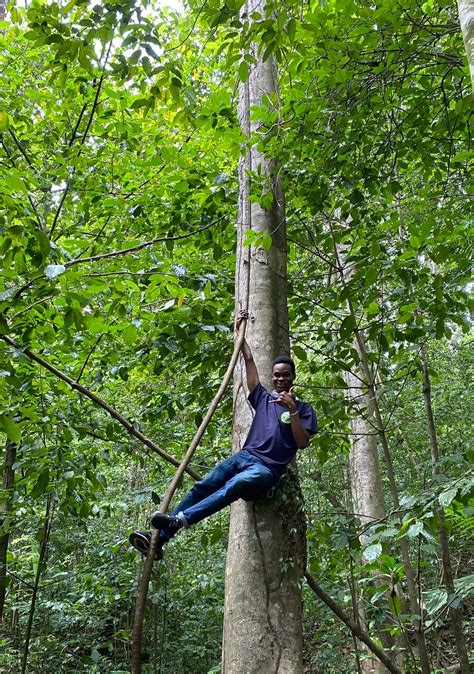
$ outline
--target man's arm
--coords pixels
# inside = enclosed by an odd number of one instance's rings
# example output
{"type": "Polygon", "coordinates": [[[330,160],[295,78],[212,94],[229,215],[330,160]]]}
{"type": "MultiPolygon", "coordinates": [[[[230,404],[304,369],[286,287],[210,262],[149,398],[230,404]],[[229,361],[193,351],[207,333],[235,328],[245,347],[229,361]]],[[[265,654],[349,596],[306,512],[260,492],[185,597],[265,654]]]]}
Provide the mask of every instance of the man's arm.
{"type": "MultiPolygon", "coordinates": [[[[251,394],[259,382],[259,377],[255,362],[250,347],[245,339],[244,340],[242,346],[242,353],[245,361],[247,385],[249,390],[249,394],[251,394]]],[[[238,315],[236,323],[236,330],[238,331],[243,320],[247,320],[249,315],[247,310],[241,310],[238,315]]]]}
{"type": "Polygon", "coordinates": [[[297,445],[299,449],[304,449],[309,446],[310,438],[310,434],[303,426],[297,410],[293,414],[290,412],[291,423],[291,427],[294,438],[297,445]]]}
{"type": "Polygon", "coordinates": [[[242,353],[244,358],[246,370],[246,376],[247,384],[249,391],[250,395],[256,387],[259,382],[259,377],[256,365],[250,348],[248,344],[244,338],[242,349],[242,353]]]}
{"type": "Polygon", "coordinates": [[[287,407],[290,413],[291,425],[292,433],[298,448],[303,449],[309,445],[311,435],[304,427],[300,418],[292,390],[289,392],[284,391],[280,392],[279,397],[277,401],[287,407]]]}

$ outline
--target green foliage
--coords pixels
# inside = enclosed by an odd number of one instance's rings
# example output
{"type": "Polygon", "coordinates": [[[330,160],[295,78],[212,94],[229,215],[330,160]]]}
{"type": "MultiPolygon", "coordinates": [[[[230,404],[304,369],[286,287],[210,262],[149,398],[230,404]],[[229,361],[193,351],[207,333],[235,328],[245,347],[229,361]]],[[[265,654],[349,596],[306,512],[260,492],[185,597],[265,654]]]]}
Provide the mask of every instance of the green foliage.
{"type": "MultiPolygon", "coordinates": [[[[270,158],[277,157],[286,196],[289,248],[289,307],[300,394],[318,409],[321,432],[300,460],[308,521],[309,568],[349,613],[353,612],[347,578],[350,567],[374,635],[388,628],[394,635],[411,630],[413,618],[402,606],[405,578],[397,544],[406,535],[423,580],[424,616],[435,649],[434,628],[446,626],[446,606],[463,601],[471,587],[466,565],[467,538],[472,528],[471,440],[466,422],[472,406],[468,383],[473,361],[468,327],[471,230],[465,202],[471,188],[469,166],[469,82],[453,4],[442,1],[417,5],[385,1],[374,7],[355,0],[300,5],[269,2],[250,23],[239,1],[196,3],[183,15],[147,2],[116,3],[46,2],[11,7],[1,32],[0,189],[0,334],[12,337],[21,348],[2,345],[0,439],[18,444],[14,488],[1,499],[7,510],[1,532],[11,534],[4,667],[19,657],[39,549],[46,499],[54,505],[51,539],[41,582],[30,656],[31,671],[128,671],[132,611],[140,562],[125,544],[130,529],[142,525],[158,502],[173,471],[130,439],[111,417],[25,356],[25,345],[108,402],[175,456],[181,456],[226,366],[231,344],[238,158],[244,147],[236,112],[235,79],[246,83],[258,58],[277,57],[280,70],[279,100],[264,99],[250,114],[260,127],[251,141],[270,158]],[[403,509],[401,526],[387,496],[388,518],[367,529],[350,510],[345,469],[350,445],[350,418],[359,411],[346,400],[344,375],[360,363],[353,339],[363,330],[371,369],[382,381],[377,394],[387,428],[403,509]],[[432,480],[419,367],[419,345],[427,340],[441,460],[432,480]],[[444,509],[459,570],[455,598],[441,589],[437,572],[439,522],[432,504],[444,509]],[[351,273],[341,279],[342,256],[351,273]]],[[[207,672],[220,660],[225,513],[169,546],[169,571],[151,592],[145,654],[164,671],[207,672]]],[[[310,596],[305,596],[305,658],[308,671],[354,672],[353,645],[345,630],[310,596]]],[[[228,451],[232,405],[230,391],[206,437],[195,467],[203,472],[228,451]]],[[[269,210],[275,201],[272,188],[253,170],[251,199],[269,210]]],[[[271,238],[249,231],[244,245],[271,249],[271,238]]]]}

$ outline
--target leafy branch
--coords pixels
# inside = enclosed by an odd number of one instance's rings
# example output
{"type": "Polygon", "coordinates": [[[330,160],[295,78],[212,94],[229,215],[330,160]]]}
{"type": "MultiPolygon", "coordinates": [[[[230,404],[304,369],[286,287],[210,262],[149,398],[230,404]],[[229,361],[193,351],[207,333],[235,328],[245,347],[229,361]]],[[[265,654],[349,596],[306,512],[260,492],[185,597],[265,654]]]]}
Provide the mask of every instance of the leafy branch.
{"type": "MultiPolygon", "coordinates": [[[[127,419],[114,408],[103,400],[98,396],[71,378],[44,359],[33,352],[29,349],[20,345],[6,335],[1,335],[1,339],[20,352],[49,371],[67,384],[72,388],[91,400],[95,404],[103,409],[126,429],[129,434],[135,437],[155,452],[169,463],[179,468],[181,462],[160,447],[153,441],[142,433],[127,419]]],[[[200,479],[199,474],[191,468],[186,467],[186,472],[195,479],[200,479]]]]}

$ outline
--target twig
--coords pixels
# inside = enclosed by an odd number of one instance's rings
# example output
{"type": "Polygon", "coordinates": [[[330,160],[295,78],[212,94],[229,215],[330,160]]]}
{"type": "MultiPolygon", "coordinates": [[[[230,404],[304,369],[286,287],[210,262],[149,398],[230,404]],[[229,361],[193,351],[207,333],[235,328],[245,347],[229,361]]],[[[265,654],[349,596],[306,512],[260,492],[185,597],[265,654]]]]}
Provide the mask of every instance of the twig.
{"type": "MultiPolygon", "coordinates": [[[[102,68],[102,73],[98,83],[96,92],[86,128],[82,137],[77,157],[79,157],[82,151],[82,148],[85,143],[93,118],[99,103],[99,99],[105,75],[105,70],[108,60],[112,44],[111,40],[102,68]]],[[[49,235],[51,238],[57,225],[62,208],[69,191],[74,173],[75,168],[69,177],[67,181],[66,187],[63,193],[55,215],[49,235]]],[[[69,146],[71,147],[73,141],[74,141],[79,124],[80,119],[79,120],[75,128],[69,146]]],[[[81,118],[86,106],[84,105],[80,115],[81,118]]]]}

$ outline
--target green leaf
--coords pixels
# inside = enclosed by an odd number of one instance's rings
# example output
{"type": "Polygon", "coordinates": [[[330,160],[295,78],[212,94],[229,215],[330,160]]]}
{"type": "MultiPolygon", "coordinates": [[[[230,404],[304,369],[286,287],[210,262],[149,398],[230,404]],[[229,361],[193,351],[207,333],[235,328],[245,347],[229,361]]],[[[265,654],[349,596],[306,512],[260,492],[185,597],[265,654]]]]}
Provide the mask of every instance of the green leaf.
{"type": "Polygon", "coordinates": [[[7,112],[0,110],[0,133],[4,133],[4,132],[8,131],[9,125],[9,117],[7,112]]]}
{"type": "Polygon", "coordinates": [[[272,246],[273,241],[271,236],[269,233],[265,232],[262,234],[261,241],[261,245],[265,251],[269,251],[272,246]]]}
{"type": "Polygon", "coordinates": [[[272,43],[269,43],[265,50],[263,54],[262,61],[265,63],[275,50],[276,45],[274,42],[270,42],[272,43]]]}
{"type": "Polygon", "coordinates": [[[93,648],[91,652],[91,657],[92,661],[96,664],[101,660],[101,656],[99,652],[96,648],[93,648]]]}
{"type": "Polygon", "coordinates": [[[414,538],[424,533],[424,526],[423,522],[419,520],[420,521],[417,521],[408,528],[407,534],[409,538],[414,538]]]}
{"type": "Polygon", "coordinates": [[[52,279],[62,274],[66,271],[66,267],[65,266],[60,264],[61,265],[49,265],[45,268],[44,272],[46,276],[50,279],[52,279]]]}
{"type": "Polygon", "coordinates": [[[439,495],[438,500],[440,504],[442,507],[446,507],[453,501],[456,496],[457,492],[457,488],[453,488],[443,492],[439,495]]]}
{"type": "Polygon", "coordinates": [[[50,480],[50,476],[49,469],[45,469],[40,475],[37,481],[32,490],[31,494],[32,498],[37,498],[43,494],[47,489],[50,480]]]}
{"type": "Polygon", "coordinates": [[[307,353],[305,349],[298,345],[294,345],[293,347],[293,351],[296,356],[301,360],[303,361],[307,361],[307,353]]]}
{"type": "Polygon", "coordinates": [[[409,527],[414,520],[414,519],[415,518],[411,517],[407,519],[402,525],[399,532],[399,537],[401,537],[406,534],[407,531],[409,527]]]}
{"type": "Polygon", "coordinates": [[[249,75],[249,67],[248,63],[244,60],[242,60],[239,64],[238,71],[239,79],[244,83],[248,81],[249,75]]]}
{"type": "Polygon", "coordinates": [[[347,315],[344,319],[341,324],[339,332],[342,339],[347,339],[353,335],[354,330],[355,326],[354,319],[352,315],[347,315]]]}
{"type": "Polygon", "coordinates": [[[366,310],[368,316],[374,316],[379,313],[380,309],[380,307],[377,302],[373,301],[368,305],[368,306],[366,310]]]}
{"type": "Polygon", "coordinates": [[[378,276],[378,270],[374,267],[369,267],[366,272],[365,277],[365,281],[364,283],[367,287],[372,285],[376,280],[378,276]]]}
{"type": "Polygon", "coordinates": [[[19,443],[21,436],[21,428],[12,418],[7,415],[2,415],[1,420],[4,429],[8,439],[15,443],[19,443]]]}
{"type": "Polygon", "coordinates": [[[468,150],[465,150],[458,153],[452,158],[452,162],[455,163],[462,163],[465,161],[469,161],[474,157],[474,153],[473,152],[468,150]]]}
{"type": "Polygon", "coordinates": [[[286,28],[290,42],[291,43],[293,44],[295,39],[296,26],[296,22],[293,18],[289,20],[287,25],[286,28]]]}
{"type": "Polygon", "coordinates": [[[22,192],[27,194],[28,190],[22,178],[18,175],[9,171],[4,177],[5,182],[10,188],[14,192],[22,192]]]}
{"type": "Polygon", "coordinates": [[[370,545],[363,550],[363,555],[364,559],[368,562],[372,562],[379,558],[382,553],[382,545],[379,543],[370,545]]]}
{"type": "Polygon", "coordinates": [[[8,334],[9,330],[9,327],[6,319],[4,315],[0,313],[0,334],[8,334]]]}
{"type": "Polygon", "coordinates": [[[127,345],[129,345],[133,344],[136,340],[138,336],[138,332],[136,328],[132,325],[128,327],[122,332],[122,338],[127,345]]]}

